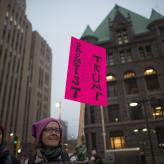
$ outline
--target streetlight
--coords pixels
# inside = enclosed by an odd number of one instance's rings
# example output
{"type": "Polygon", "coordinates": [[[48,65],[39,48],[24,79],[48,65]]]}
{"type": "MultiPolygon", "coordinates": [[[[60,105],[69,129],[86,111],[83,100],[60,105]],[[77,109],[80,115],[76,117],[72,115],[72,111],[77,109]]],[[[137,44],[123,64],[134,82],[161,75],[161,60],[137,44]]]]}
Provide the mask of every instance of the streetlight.
{"type": "Polygon", "coordinates": [[[105,127],[104,114],[103,106],[100,106],[101,117],[102,131],[103,142],[104,148],[104,156],[106,159],[106,134],[105,127]]]}
{"type": "MultiPolygon", "coordinates": [[[[148,133],[148,137],[150,145],[150,149],[152,157],[152,160],[153,164],[157,164],[156,163],[153,147],[152,140],[150,131],[150,127],[149,124],[147,111],[145,110],[144,103],[148,101],[146,98],[145,100],[141,100],[139,101],[141,104],[142,109],[144,113],[145,119],[146,128],[143,129],[143,131],[147,131],[148,133]]],[[[132,102],[128,105],[130,105],[130,107],[134,107],[138,105],[138,102],[132,102]]]]}
{"type": "Polygon", "coordinates": [[[61,122],[61,102],[59,101],[60,102],[56,102],[56,107],[59,113],[59,119],[61,122]]]}
{"type": "Polygon", "coordinates": [[[18,149],[17,152],[20,153],[21,153],[21,149],[18,149]]]}

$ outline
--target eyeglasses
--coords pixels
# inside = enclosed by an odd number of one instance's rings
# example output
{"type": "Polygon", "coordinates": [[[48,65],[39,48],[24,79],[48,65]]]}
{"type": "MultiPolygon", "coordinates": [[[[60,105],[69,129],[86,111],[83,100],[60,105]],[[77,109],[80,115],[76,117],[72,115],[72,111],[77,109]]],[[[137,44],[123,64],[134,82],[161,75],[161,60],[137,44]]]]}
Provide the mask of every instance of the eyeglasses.
{"type": "Polygon", "coordinates": [[[49,134],[56,133],[56,134],[60,134],[60,129],[58,128],[43,128],[45,129],[43,130],[49,134]]]}

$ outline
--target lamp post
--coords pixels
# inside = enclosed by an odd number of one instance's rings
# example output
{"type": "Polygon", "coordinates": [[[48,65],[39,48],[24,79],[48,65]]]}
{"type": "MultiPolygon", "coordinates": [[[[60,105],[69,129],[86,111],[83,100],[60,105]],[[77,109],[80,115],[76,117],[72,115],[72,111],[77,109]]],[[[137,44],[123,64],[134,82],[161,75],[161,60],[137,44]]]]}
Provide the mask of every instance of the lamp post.
{"type": "MultiPolygon", "coordinates": [[[[143,100],[138,101],[141,103],[141,107],[144,113],[145,118],[145,122],[148,134],[149,143],[150,145],[150,149],[152,157],[152,160],[153,164],[157,164],[156,163],[153,147],[152,140],[151,136],[149,123],[147,111],[145,110],[144,103],[148,101],[147,99],[143,100]]],[[[130,107],[134,107],[138,105],[138,102],[132,102],[128,105],[130,105],[130,107]]]]}
{"type": "Polygon", "coordinates": [[[60,101],[56,103],[56,107],[59,113],[59,119],[61,122],[61,102],[60,101]]]}
{"type": "Polygon", "coordinates": [[[103,108],[104,107],[100,106],[101,117],[102,131],[103,142],[104,148],[104,158],[106,155],[106,135],[105,128],[104,117],[104,113],[103,108]]]}

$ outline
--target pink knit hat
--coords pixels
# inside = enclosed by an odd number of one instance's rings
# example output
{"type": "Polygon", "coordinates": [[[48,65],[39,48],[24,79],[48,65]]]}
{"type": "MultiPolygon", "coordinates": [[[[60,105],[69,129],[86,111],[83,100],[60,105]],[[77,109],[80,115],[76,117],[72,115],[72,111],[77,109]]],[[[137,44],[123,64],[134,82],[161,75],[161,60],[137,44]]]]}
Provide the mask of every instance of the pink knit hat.
{"type": "Polygon", "coordinates": [[[33,123],[32,128],[32,136],[38,140],[40,139],[42,133],[44,128],[51,122],[56,122],[59,126],[61,133],[62,136],[62,128],[61,124],[57,119],[48,117],[49,118],[45,118],[36,122],[33,123]]]}

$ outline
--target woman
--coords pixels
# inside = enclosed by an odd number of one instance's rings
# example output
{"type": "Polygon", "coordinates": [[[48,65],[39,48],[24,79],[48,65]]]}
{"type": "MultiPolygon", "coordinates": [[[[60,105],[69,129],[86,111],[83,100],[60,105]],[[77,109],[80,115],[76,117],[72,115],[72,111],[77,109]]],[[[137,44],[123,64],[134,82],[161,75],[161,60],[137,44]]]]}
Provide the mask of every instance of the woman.
{"type": "Polygon", "coordinates": [[[10,156],[12,155],[10,155],[5,143],[4,138],[4,130],[0,125],[0,164],[17,164],[18,163],[16,159],[12,157],[10,156]]]}
{"type": "Polygon", "coordinates": [[[34,157],[28,161],[28,164],[47,164],[56,163],[61,164],[59,163],[65,164],[70,163],[69,157],[67,153],[62,149],[62,127],[59,121],[53,118],[46,118],[34,123],[32,126],[32,134],[33,136],[36,140],[37,144],[36,153],[34,157]]]}

